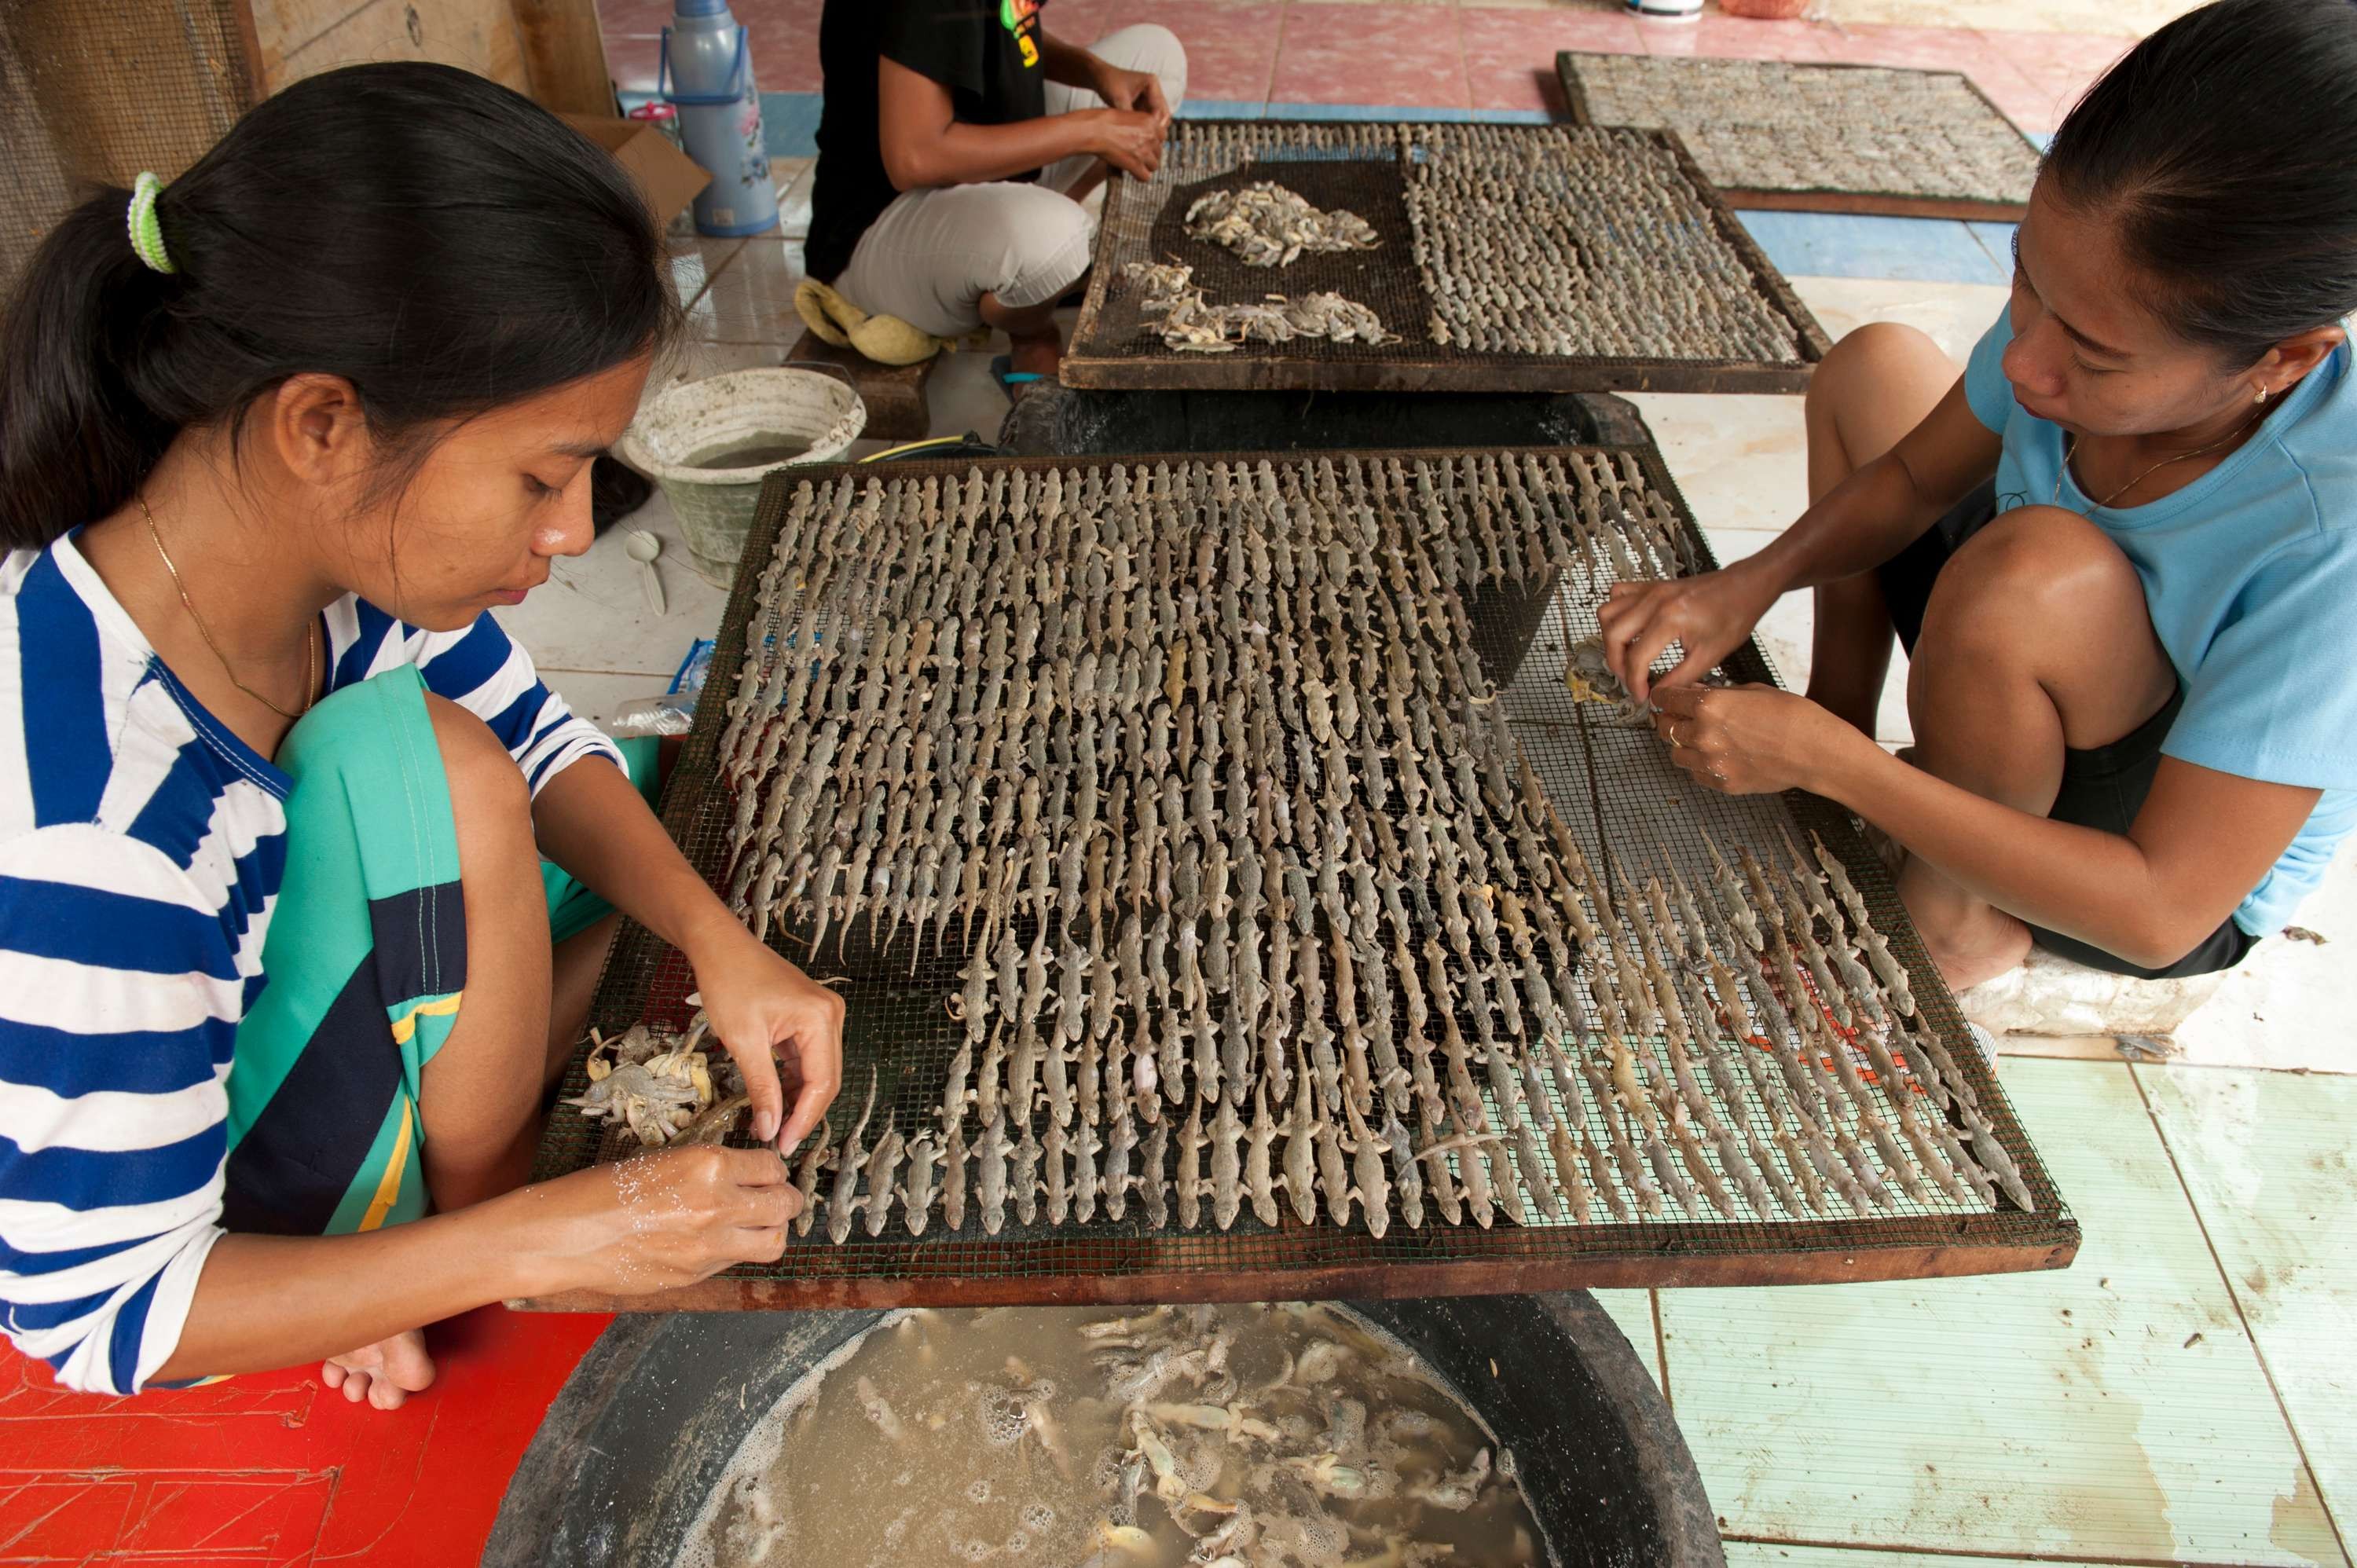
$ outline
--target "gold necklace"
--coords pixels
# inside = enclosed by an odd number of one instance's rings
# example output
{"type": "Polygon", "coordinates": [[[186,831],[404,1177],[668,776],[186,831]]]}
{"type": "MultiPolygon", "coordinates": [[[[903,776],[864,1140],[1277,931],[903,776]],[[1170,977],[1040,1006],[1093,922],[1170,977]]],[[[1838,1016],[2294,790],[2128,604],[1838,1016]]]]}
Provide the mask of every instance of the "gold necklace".
{"type": "MultiPolygon", "coordinates": [[[[2265,406],[2229,435],[2204,446],[2164,459],[2143,471],[2105,498],[2093,502],[2097,510],[2105,509],[2160,468],[2201,456],[2238,439],[2256,425],[2266,415],[2265,406]]],[[[2053,499],[2055,504],[2060,504],[2063,478],[2068,473],[2076,450],[2076,437],[2072,436],[2066,443],[2061,465],[2058,472],[2053,499]]]]}
{"type": "Polygon", "coordinates": [[[135,496],[148,528],[150,536],[174,584],[181,603],[206,643],[237,689],[291,723],[296,721],[311,707],[317,687],[316,650],[310,628],[306,629],[306,671],[302,708],[291,713],[237,678],[226,656],[194,606],[183,581],[162,541],[153,514],[143,496],[135,496]]]}

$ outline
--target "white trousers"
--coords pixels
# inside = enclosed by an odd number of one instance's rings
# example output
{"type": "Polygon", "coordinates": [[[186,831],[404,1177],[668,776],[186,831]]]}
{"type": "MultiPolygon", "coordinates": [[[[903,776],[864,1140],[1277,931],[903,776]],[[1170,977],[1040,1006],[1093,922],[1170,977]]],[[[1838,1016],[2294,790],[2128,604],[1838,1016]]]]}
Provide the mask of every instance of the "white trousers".
{"type": "MultiPolygon", "coordinates": [[[[982,326],[977,301],[987,292],[1010,308],[1034,306],[1061,295],[1088,269],[1096,227],[1088,210],[1063,194],[1095,161],[1081,155],[1047,166],[1036,183],[994,182],[913,191],[899,196],[866,230],[834,286],[849,300],[869,312],[894,316],[939,337],[953,337],[982,326]]],[[[1183,100],[1187,80],[1183,45],[1168,28],[1151,23],[1119,28],[1090,48],[1092,54],[1116,68],[1149,72],[1159,79],[1166,100],[1175,113],[1183,100]]],[[[1045,88],[1046,111],[1050,115],[1105,106],[1094,92],[1049,81],[1045,88]]]]}

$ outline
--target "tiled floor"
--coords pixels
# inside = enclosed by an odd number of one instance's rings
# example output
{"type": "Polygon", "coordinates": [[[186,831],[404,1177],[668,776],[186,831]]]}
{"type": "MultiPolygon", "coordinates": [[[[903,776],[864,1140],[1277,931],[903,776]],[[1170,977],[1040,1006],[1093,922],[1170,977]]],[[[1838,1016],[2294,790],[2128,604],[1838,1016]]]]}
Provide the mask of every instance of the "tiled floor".
{"type": "Polygon", "coordinates": [[[2357,1354],[2346,1331],[2357,1251],[2332,1214],[2357,1191],[2345,1131],[2357,1084],[2269,1073],[2006,1058],[2000,1076],[2086,1232],[2076,1263],[2061,1273],[1820,1289],[1612,1293],[1607,1305],[1654,1368],[1704,1477],[1737,1568],[1924,1568],[1938,1563],[2346,1563],[2345,1527],[2357,1502],[2357,1354]]]}

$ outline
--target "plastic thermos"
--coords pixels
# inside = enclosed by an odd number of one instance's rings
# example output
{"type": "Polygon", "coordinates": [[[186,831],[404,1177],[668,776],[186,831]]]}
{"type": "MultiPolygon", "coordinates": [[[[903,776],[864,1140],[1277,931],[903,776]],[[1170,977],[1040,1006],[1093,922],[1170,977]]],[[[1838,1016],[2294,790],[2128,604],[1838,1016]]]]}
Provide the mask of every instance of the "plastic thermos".
{"type": "Polygon", "coordinates": [[[748,32],[722,0],[676,0],[672,25],[663,30],[657,95],[676,108],[685,153],[712,175],[712,182],[694,200],[694,225],[703,235],[717,237],[745,236],[768,230],[778,220],[778,204],[770,175],[748,32]]]}

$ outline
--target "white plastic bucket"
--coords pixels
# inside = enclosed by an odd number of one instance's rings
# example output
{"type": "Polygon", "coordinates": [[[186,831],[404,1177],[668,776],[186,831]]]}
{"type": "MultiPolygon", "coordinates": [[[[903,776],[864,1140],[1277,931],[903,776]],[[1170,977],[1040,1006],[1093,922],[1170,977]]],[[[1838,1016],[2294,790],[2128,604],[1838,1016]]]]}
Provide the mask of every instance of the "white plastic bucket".
{"type": "Polygon", "coordinates": [[[831,461],[840,457],[864,429],[867,411],[854,388],[831,374],[791,368],[757,368],[728,372],[668,389],[647,403],[619,445],[619,456],[657,482],[673,507],[696,571],[717,585],[729,585],[748,533],[763,477],[779,466],[831,461]],[[728,461],[737,452],[747,455],[742,464],[728,461]]]}

